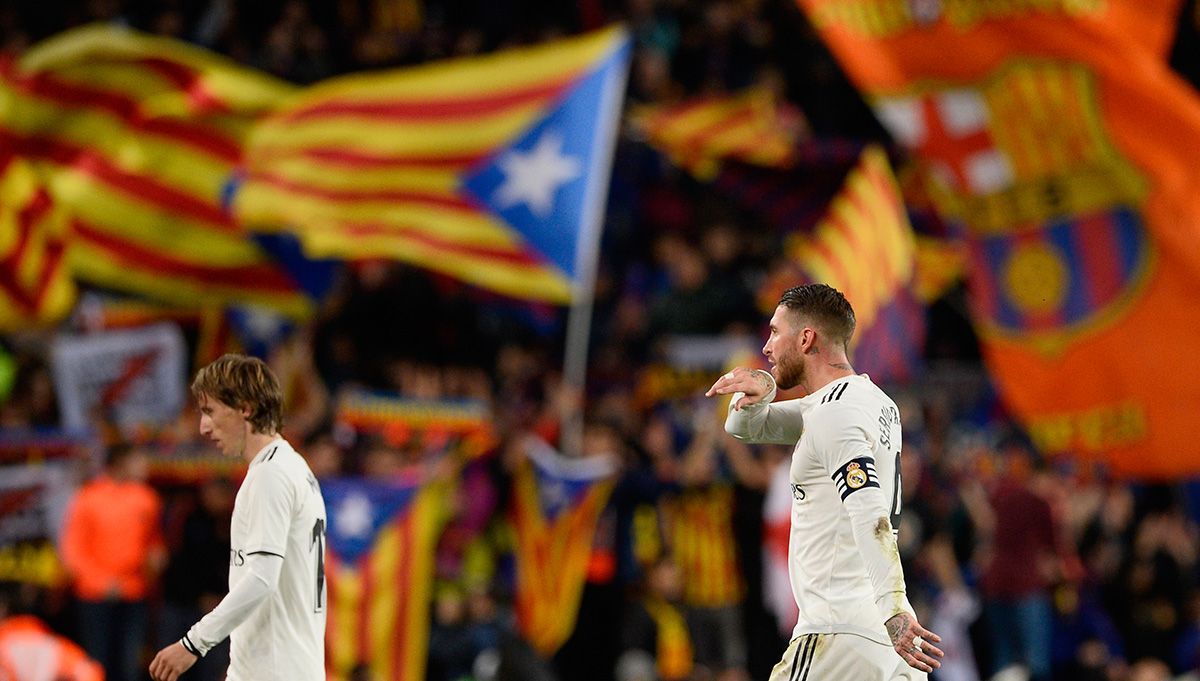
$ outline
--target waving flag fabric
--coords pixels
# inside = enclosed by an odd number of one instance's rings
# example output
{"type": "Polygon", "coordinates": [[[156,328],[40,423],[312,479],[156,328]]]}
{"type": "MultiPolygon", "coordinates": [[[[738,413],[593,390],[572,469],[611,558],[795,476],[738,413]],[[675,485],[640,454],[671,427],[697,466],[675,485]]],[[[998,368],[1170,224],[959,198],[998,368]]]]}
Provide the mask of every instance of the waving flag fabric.
{"type": "Polygon", "coordinates": [[[776,102],[769,91],[761,88],[753,88],[738,94],[701,97],[678,104],[644,107],[633,114],[633,122],[646,136],[649,143],[664,152],[678,165],[704,180],[711,180],[716,176],[721,161],[734,160],[765,167],[786,167],[792,160],[796,144],[805,131],[804,119],[798,110],[786,103],[776,102]]]}
{"type": "Polygon", "coordinates": [[[320,482],[329,518],[328,535],[326,661],[330,679],[349,680],[354,669],[365,664],[373,678],[383,681],[422,681],[425,677],[435,547],[444,517],[446,486],[436,483],[423,485],[415,481],[394,483],[345,478],[320,482]]]}
{"type": "Polygon", "coordinates": [[[57,207],[32,168],[26,161],[11,156],[0,160],[0,331],[8,331],[56,322],[69,312],[77,295],[67,267],[66,219],[61,207],[57,207]]]}
{"type": "Polygon", "coordinates": [[[293,281],[221,208],[222,189],[241,160],[243,139],[256,119],[291,93],[291,87],[180,42],[146,36],[112,26],[91,26],[68,32],[36,46],[0,74],[0,147],[32,163],[55,202],[70,214],[70,268],[75,277],[108,288],[182,304],[241,302],[264,304],[297,316],[312,307],[293,281]]]}
{"type": "Polygon", "coordinates": [[[764,310],[773,310],[784,289],[806,281],[820,281],[841,290],[853,306],[857,317],[853,357],[856,369],[871,374],[876,381],[910,380],[922,353],[925,334],[924,311],[911,292],[918,246],[896,180],[884,150],[874,144],[863,149],[857,165],[845,176],[840,190],[827,205],[825,214],[812,231],[797,229],[787,236],[784,259],[772,272],[757,294],[764,310]]]}
{"type": "Polygon", "coordinates": [[[567,640],[574,628],[597,521],[612,490],[614,467],[610,460],[593,457],[572,459],[562,456],[540,441],[536,441],[514,473],[511,518],[516,534],[515,558],[516,570],[515,603],[518,627],[523,637],[543,655],[551,655],[567,640]]]}
{"type": "Polygon", "coordinates": [[[1007,402],[1043,451],[1100,459],[1124,476],[1165,479],[1200,472],[1200,460],[1187,449],[1195,402],[1200,401],[1200,355],[1195,352],[1195,331],[1200,321],[1194,294],[1200,284],[1200,165],[1200,96],[1168,68],[1163,54],[1180,4],[1175,0],[995,4],[990,11],[971,14],[972,3],[926,3],[922,12],[910,12],[910,3],[851,0],[799,0],[828,44],[894,136],[921,158],[939,212],[965,234],[973,310],[989,366],[1007,402]],[[1146,370],[1149,357],[1159,370],[1146,370]]]}
{"type": "Polygon", "coordinates": [[[248,149],[245,174],[230,204],[242,223],[257,227],[295,229],[310,256],[352,259],[396,258],[517,297],[568,302],[581,278],[601,218],[629,56],[629,42],[623,30],[611,29],[543,46],[377,74],[343,77],[315,86],[256,129],[248,149]]]}

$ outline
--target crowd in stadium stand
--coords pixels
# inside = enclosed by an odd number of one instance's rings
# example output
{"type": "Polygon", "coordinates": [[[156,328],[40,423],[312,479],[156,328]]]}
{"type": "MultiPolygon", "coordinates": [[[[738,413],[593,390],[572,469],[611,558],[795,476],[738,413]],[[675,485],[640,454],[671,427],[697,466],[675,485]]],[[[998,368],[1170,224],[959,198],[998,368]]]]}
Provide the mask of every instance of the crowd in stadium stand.
{"type": "MultiPolygon", "coordinates": [[[[502,299],[398,263],[364,263],[347,268],[317,320],[271,354],[280,374],[304,377],[305,402],[291,407],[286,434],[320,477],[351,473],[387,479],[423,462],[420,443],[354,442],[329,423],[331,396],[355,384],[421,398],[465,397],[487,402],[502,440],[497,452],[466,466],[449,528],[439,546],[428,668],[431,681],[497,678],[625,681],[684,678],[730,681],[765,678],[786,644],[787,629],[764,604],[764,504],[773,468],[789,455],[783,447],[747,447],[723,435],[714,406],[695,402],[644,403],[634,394],[639,373],[664,359],[664,339],[684,335],[760,341],[763,317],[754,297],[778,238],[633,139],[619,147],[597,296],[589,378],[585,451],[616,451],[622,463],[619,481],[597,530],[577,630],[552,661],[542,660],[513,633],[504,509],[508,499],[506,445],[526,431],[557,438],[563,314],[556,309],[502,299]],[[709,514],[708,528],[685,541],[659,529],[681,504],[709,514]]],[[[1115,483],[1089,464],[1042,460],[1010,422],[988,386],[967,321],[960,291],[953,291],[932,307],[920,379],[894,388],[904,419],[904,512],[899,536],[910,596],[925,625],[942,636],[947,658],[936,679],[970,681],[1020,663],[1037,679],[1152,681],[1200,678],[1200,593],[1197,589],[1200,501],[1191,487],[1115,483]]],[[[629,91],[633,102],[665,102],[695,93],[733,91],[752,83],[771,83],[802,108],[815,135],[881,140],[883,134],[793,5],[781,0],[581,0],[577,2],[342,0],[338,2],[205,0],[61,2],[52,12],[23,2],[0,2],[2,50],[12,56],[56,31],[92,20],[121,22],[202,45],[300,84],[351,71],[405,65],[545,39],[624,18],[638,44],[629,91]]],[[[107,665],[110,679],[130,679],[117,655],[97,654],[96,632],[122,636],[142,654],[172,640],[223,595],[233,482],[218,477],[195,486],[151,488],[145,482],[144,449],[109,449],[109,473],[83,489],[101,505],[114,498],[156,509],[157,525],[135,534],[127,523],[96,540],[101,555],[126,557],[120,565],[89,559],[69,520],[62,553],[74,590],[33,590],[6,584],[1,614],[34,613],[107,665]],[[89,580],[110,569],[130,571],[120,611],[98,606],[114,594],[89,591],[89,580]]],[[[18,334],[3,341],[18,364],[15,386],[0,403],[0,428],[16,430],[59,425],[43,334],[18,334]]],[[[219,651],[193,673],[198,680],[223,678],[219,651]]],[[[194,411],[185,412],[177,431],[194,431],[194,411]]],[[[0,622],[0,665],[7,630],[0,622]]]]}

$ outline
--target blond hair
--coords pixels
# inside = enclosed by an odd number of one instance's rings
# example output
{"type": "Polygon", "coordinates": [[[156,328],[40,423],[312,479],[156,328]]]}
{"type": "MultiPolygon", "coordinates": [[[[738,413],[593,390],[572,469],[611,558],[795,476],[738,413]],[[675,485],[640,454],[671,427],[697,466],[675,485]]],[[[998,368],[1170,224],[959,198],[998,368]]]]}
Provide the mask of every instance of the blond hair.
{"type": "Polygon", "coordinates": [[[210,399],[214,399],[234,409],[249,411],[248,420],[254,432],[267,434],[278,433],[282,427],[282,393],[279,382],[268,366],[261,359],[237,354],[226,354],[199,370],[191,385],[192,395],[199,400],[202,395],[210,399]]]}

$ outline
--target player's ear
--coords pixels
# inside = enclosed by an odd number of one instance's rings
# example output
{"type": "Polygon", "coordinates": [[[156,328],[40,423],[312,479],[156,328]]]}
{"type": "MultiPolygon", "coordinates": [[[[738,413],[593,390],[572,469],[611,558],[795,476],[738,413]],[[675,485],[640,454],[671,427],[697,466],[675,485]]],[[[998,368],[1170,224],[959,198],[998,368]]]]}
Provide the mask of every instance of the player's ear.
{"type": "Polygon", "coordinates": [[[805,326],[801,331],[799,335],[799,349],[802,354],[808,354],[816,351],[816,332],[813,328],[805,326]]]}

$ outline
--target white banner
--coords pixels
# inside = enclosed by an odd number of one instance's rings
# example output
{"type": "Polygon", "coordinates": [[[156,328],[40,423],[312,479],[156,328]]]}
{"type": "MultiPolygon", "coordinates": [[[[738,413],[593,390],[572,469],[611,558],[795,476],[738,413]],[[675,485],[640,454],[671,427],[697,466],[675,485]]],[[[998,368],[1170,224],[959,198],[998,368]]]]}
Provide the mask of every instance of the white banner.
{"type": "Polygon", "coordinates": [[[122,425],[167,423],[177,417],[186,400],[187,353],[182,333],[175,324],[164,323],[130,330],[108,331],[80,336],[61,336],[56,339],[52,351],[52,367],[63,424],[66,428],[82,428],[91,424],[93,414],[122,425]]]}

